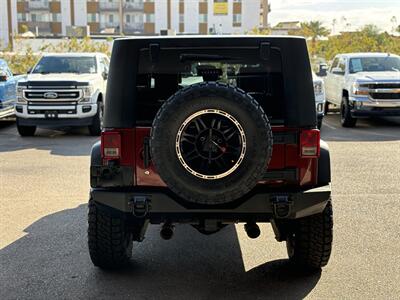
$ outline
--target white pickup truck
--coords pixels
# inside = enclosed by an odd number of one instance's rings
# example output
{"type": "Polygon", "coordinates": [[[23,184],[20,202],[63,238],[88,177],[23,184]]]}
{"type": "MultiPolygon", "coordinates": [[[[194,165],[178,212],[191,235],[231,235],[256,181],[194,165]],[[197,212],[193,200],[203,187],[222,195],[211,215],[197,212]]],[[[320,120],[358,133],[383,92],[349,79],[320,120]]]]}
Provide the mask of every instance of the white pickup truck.
{"type": "Polygon", "coordinates": [[[327,99],[326,107],[328,108],[329,103],[339,106],[341,114],[341,123],[343,127],[354,127],[358,118],[362,118],[376,116],[400,116],[400,57],[394,54],[382,53],[352,53],[350,54],[340,54],[335,57],[325,79],[326,101],[327,99]]]}
{"type": "Polygon", "coordinates": [[[17,87],[17,102],[15,106],[18,132],[22,136],[33,136],[37,127],[53,127],[88,126],[91,135],[99,135],[101,130],[103,106],[105,102],[107,81],[109,65],[109,60],[106,55],[99,53],[65,53],[61,54],[45,54],[32,69],[24,80],[19,81],[17,87]]]}
{"type": "Polygon", "coordinates": [[[326,103],[325,96],[325,90],[324,83],[323,79],[319,77],[313,73],[313,81],[315,98],[316,106],[317,120],[318,128],[321,129],[322,123],[323,118],[325,113],[325,107],[326,103]]]}

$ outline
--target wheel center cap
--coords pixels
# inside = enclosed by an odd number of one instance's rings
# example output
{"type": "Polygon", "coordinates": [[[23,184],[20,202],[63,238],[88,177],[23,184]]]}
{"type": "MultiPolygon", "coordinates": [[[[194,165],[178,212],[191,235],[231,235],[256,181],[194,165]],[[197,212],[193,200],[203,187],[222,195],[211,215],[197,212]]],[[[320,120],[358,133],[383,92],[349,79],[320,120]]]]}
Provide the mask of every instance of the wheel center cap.
{"type": "Polygon", "coordinates": [[[194,113],[185,120],[180,127],[176,136],[176,152],[179,160],[183,167],[193,175],[197,177],[209,180],[213,180],[222,178],[234,172],[239,166],[243,160],[246,150],[246,137],[243,129],[239,122],[232,116],[226,112],[216,109],[205,109],[194,113]]]}

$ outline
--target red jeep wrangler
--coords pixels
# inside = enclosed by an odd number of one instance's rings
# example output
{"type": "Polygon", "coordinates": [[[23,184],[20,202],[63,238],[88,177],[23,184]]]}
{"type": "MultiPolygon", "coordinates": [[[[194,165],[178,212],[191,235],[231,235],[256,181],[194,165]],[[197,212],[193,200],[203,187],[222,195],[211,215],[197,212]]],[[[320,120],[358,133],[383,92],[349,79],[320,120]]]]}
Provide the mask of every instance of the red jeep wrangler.
{"type": "Polygon", "coordinates": [[[326,143],[321,141],[316,118],[312,77],[305,39],[292,37],[238,36],[182,37],[147,37],[120,39],[114,43],[109,76],[102,139],[93,146],[91,156],[91,183],[88,238],[90,255],[94,264],[102,268],[119,268],[128,262],[132,254],[133,242],[143,241],[148,224],[162,224],[160,234],[163,239],[171,239],[175,224],[190,224],[203,234],[215,233],[227,225],[242,222],[250,239],[260,235],[257,223],[270,221],[278,241],[286,241],[289,259],[297,265],[310,269],[317,269],[327,264],[330,256],[332,240],[332,218],[329,151],[326,143]]]}

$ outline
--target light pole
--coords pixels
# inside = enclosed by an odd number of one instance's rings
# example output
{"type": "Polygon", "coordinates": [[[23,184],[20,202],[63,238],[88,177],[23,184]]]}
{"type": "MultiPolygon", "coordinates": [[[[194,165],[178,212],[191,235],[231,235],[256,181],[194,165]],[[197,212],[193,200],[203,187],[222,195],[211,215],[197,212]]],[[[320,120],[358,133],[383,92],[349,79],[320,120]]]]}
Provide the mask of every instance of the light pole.
{"type": "Polygon", "coordinates": [[[12,20],[12,13],[11,4],[11,0],[7,0],[7,5],[8,23],[8,32],[9,40],[8,38],[9,46],[10,50],[13,51],[13,37],[12,20]]]}
{"type": "Polygon", "coordinates": [[[123,0],[119,0],[119,31],[120,35],[122,35],[124,31],[124,30],[123,26],[124,28],[123,12],[123,0]]]}

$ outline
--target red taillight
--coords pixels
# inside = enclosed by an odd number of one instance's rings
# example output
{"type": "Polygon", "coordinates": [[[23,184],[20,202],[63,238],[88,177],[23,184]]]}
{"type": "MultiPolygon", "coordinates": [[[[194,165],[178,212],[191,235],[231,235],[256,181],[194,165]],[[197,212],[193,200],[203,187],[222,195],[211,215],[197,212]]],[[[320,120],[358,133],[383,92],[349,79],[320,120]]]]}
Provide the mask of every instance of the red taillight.
{"type": "Polygon", "coordinates": [[[102,133],[101,138],[101,146],[103,159],[111,160],[118,159],[121,157],[121,136],[119,132],[109,131],[107,131],[102,133]]]}
{"type": "Polygon", "coordinates": [[[300,136],[300,156],[310,158],[315,157],[319,157],[320,151],[320,131],[317,129],[312,129],[310,130],[305,130],[301,131],[300,136]]]}

